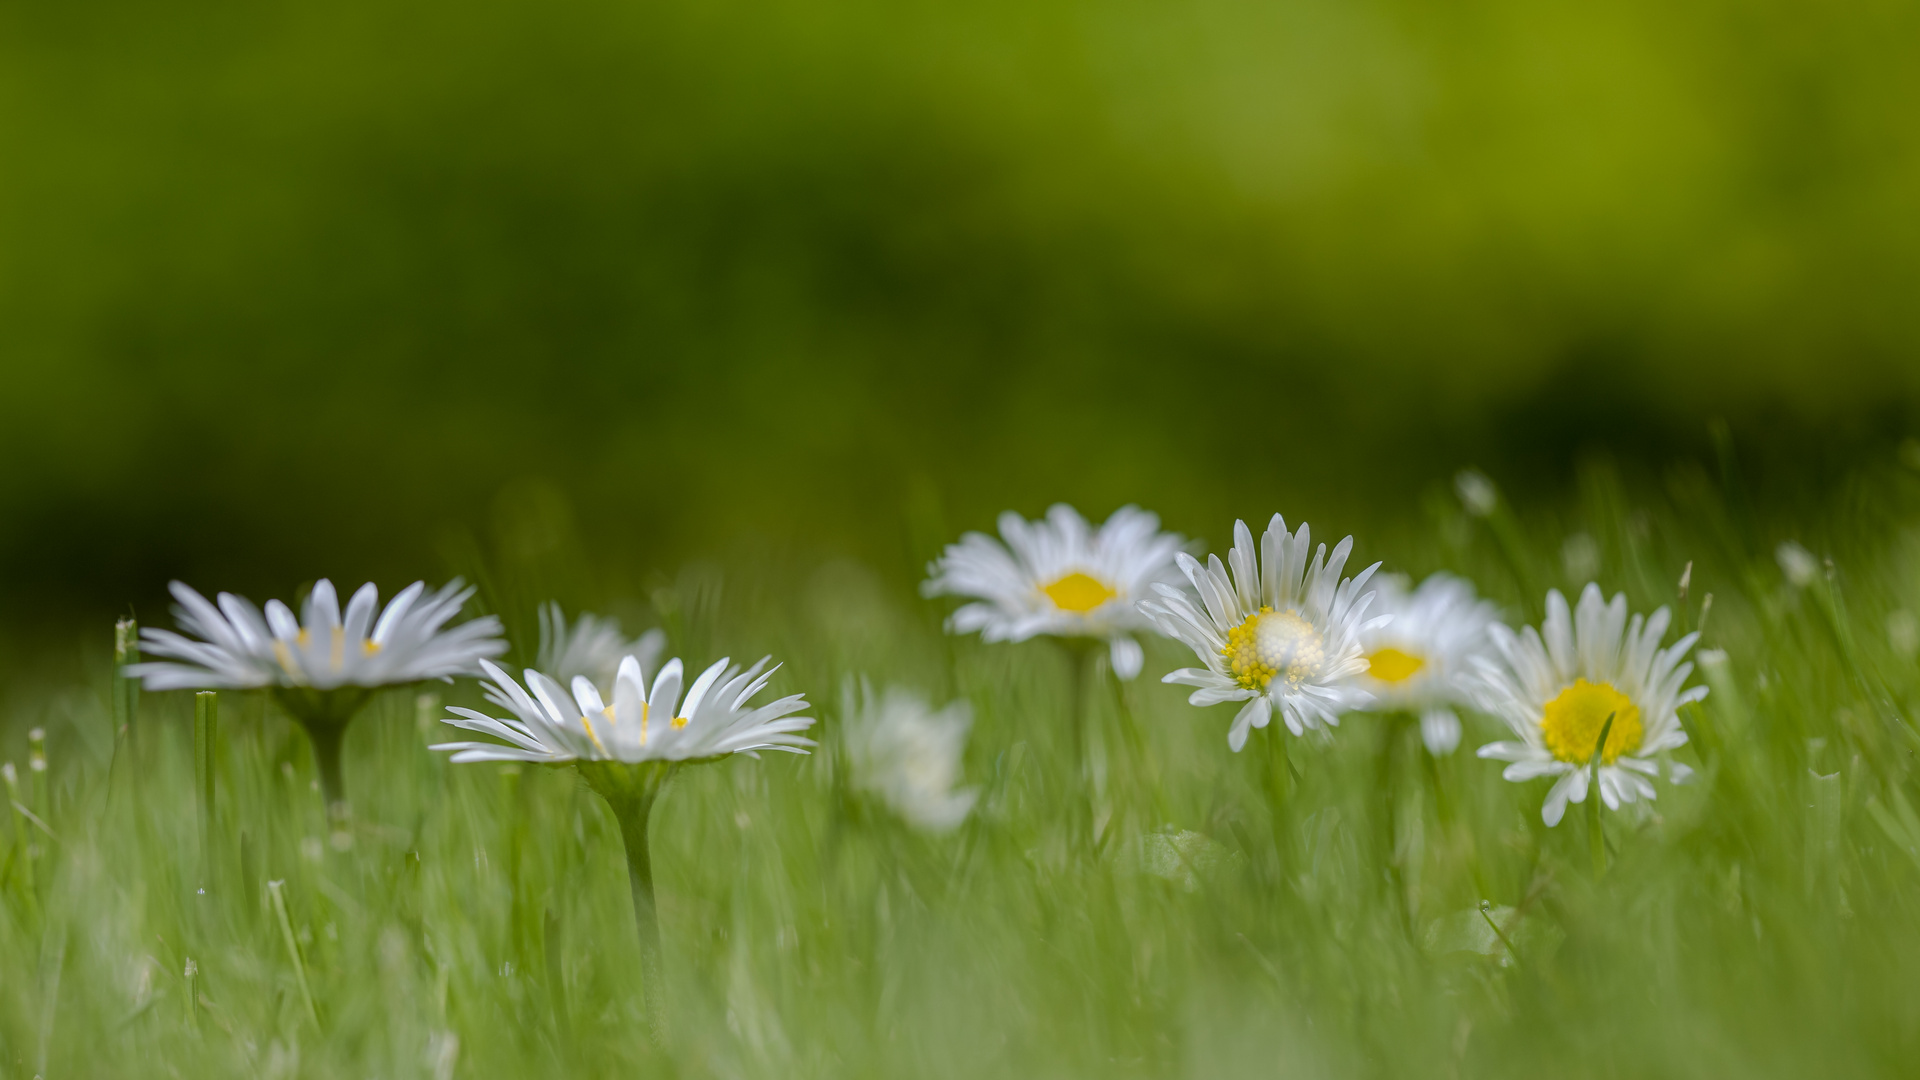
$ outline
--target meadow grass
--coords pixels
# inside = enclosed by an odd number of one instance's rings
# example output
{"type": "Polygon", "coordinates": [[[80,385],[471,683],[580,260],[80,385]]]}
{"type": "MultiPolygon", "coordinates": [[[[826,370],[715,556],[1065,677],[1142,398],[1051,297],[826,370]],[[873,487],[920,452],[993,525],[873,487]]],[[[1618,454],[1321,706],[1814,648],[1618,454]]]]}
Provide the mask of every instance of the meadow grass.
{"type": "Polygon", "coordinates": [[[1515,622],[1537,622],[1547,587],[1573,592],[1590,576],[1644,610],[1675,603],[1680,630],[1699,624],[1706,592],[1709,699],[1686,713],[1695,783],[1662,789],[1648,813],[1606,815],[1607,871],[1594,874],[1583,806],[1549,830],[1538,813],[1548,780],[1512,785],[1470,751],[1503,733],[1473,714],[1460,752],[1430,759],[1409,717],[1352,714],[1331,738],[1273,747],[1274,725],[1235,756],[1225,746],[1232,705],[1199,711],[1155,677],[1190,660],[1168,641],[1150,644],[1146,677],[1124,686],[1099,670],[1085,695],[1097,844],[1070,830],[1086,798],[1072,744],[1073,656],[1047,641],[991,646],[941,633],[942,609],[856,563],[749,557],[683,575],[658,594],[676,654],[783,660],[772,692],[810,694],[822,751],[682,770],[654,813],[653,854],[671,1005],[664,1044],[650,1037],[618,826],[571,770],[449,763],[426,747],[446,737],[440,705],[478,699],[471,682],[384,693],[347,736],[352,832],[330,833],[305,737],[260,694],[220,694],[211,822],[198,813],[192,694],[144,694],[131,730],[115,737],[108,680],[9,723],[51,715],[47,772],[20,766],[0,903],[0,1075],[414,1077],[592,1075],[795,1076],[1898,1075],[1910,1070],[1920,1039],[1912,973],[1920,963],[1920,794],[1912,782],[1920,677],[1899,612],[1920,610],[1920,552],[1912,477],[1864,474],[1807,515],[1798,537],[1833,568],[1799,588],[1774,565],[1776,530],[1698,475],[1632,491],[1598,468],[1564,505],[1474,519],[1437,490],[1422,514],[1355,553],[1419,575],[1442,566],[1472,576],[1515,622]],[[835,722],[844,680],[861,674],[974,706],[967,779],[982,790],[974,816],[952,836],[926,837],[852,798],[836,773],[835,722]]]}

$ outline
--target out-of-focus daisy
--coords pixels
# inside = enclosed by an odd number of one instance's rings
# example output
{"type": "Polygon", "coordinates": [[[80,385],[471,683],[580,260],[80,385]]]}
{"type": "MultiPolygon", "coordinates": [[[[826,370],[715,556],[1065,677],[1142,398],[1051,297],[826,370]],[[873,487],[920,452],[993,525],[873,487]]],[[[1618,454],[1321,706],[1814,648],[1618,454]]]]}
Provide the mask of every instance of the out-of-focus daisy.
{"type": "Polygon", "coordinates": [[[1158,516],[1131,506],[1121,508],[1096,530],[1069,505],[1055,504],[1042,521],[1029,521],[1009,511],[998,519],[1003,542],[977,532],[967,533],[929,566],[930,579],[922,586],[926,596],[951,595],[975,599],[954,612],[947,625],[952,633],[980,632],[984,641],[1020,641],[1042,635],[1107,641],[1114,673],[1125,680],[1139,674],[1144,654],[1134,634],[1151,626],[1134,607],[1153,583],[1174,580],[1174,558],[1184,539],[1160,530],[1158,516]]]}
{"type": "Polygon", "coordinates": [[[666,644],[664,632],[657,628],[649,630],[636,639],[629,640],[624,636],[618,619],[583,612],[570,626],[559,603],[553,602],[539,608],[540,644],[535,667],[564,684],[579,676],[584,676],[609,693],[622,661],[628,655],[638,660],[642,670],[654,670],[666,644]]]}
{"type": "Polygon", "coordinates": [[[1776,559],[1788,581],[1797,589],[1806,588],[1817,580],[1821,571],[1820,560],[1803,546],[1789,539],[1780,543],[1776,549],[1776,559]]]}
{"type": "MultiPolygon", "coordinates": [[[[1541,815],[1548,826],[1558,825],[1569,802],[1581,803],[1587,798],[1593,755],[1600,749],[1599,794],[1608,809],[1657,795],[1650,779],[1661,772],[1655,756],[1683,745],[1687,738],[1676,713],[1680,706],[1707,696],[1706,686],[1682,688],[1694,665],[1682,659],[1699,637],[1690,633],[1663,651],[1659,645],[1671,621],[1665,606],[1648,617],[1629,615],[1624,593],[1606,602],[1597,584],[1589,583],[1573,612],[1557,589],[1547,593],[1547,617],[1538,632],[1527,626],[1518,635],[1496,623],[1490,630],[1496,656],[1477,658],[1479,699],[1484,708],[1505,720],[1521,740],[1483,745],[1478,756],[1510,762],[1502,776],[1518,783],[1544,776],[1559,777],[1545,798],[1541,815]]],[[[1691,774],[1686,766],[1672,762],[1668,779],[1678,784],[1691,774]]]]}
{"type": "Polygon", "coordinates": [[[1473,469],[1466,469],[1457,473],[1453,481],[1456,493],[1467,512],[1475,517],[1488,517],[1499,505],[1498,489],[1485,474],[1473,469]]]}
{"type": "Polygon", "coordinates": [[[901,687],[891,687],[880,697],[863,680],[857,691],[850,681],[843,695],[842,736],[851,787],[877,799],[911,825],[932,832],[948,832],[962,823],[974,804],[979,792],[971,788],[955,790],[962,773],[962,760],[972,719],[969,704],[960,700],[936,711],[922,695],[901,687]]]}
{"type": "Polygon", "coordinates": [[[681,697],[685,673],[679,658],[665,663],[648,688],[639,660],[629,655],[620,661],[610,704],[587,676],[575,675],[569,688],[535,669],[524,671],[525,687],[497,665],[482,660],[486,699],[513,714],[499,719],[471,709],[450,706],[446,724],[496,737],[501,742],[461,742],[436,745],[431,749],[453,751],[452,762],[511,761],[557,764],[574,762],[673,763],[707,760],[768,749],[804,753],[813,742],[796,734],[814,724],[813,718],[793,715],[808,707],[803,695],[791,695],[757,707],[748,703],[773,676],[766,659],[744,670],[723,658],[703,671],[681,697]]]}
{"type": "Polygon", "coordinates": [[[512,715],[498,718],[468,708],[450,707],[445,723],[499,740],[446,743],[431,749],[451,751],[455,763],[501,761],[574,766],[590,787],[606,801],[622,831],[641,954],[647,1014],[657,1039],[664,1039],[667,998],[662,970],[649,837],[650,812],[666,781],[681,767],[769,749],[804,754],[814,743],[800,734],[815,721],[796,714],[808,707],[803,694],[792,694],[755,707],[750,701],[766,687],[774,670],[766,658],[743,670],[724,658],[707,667],[682,693],[685,672],[679,658],[669,660],[648,685],[640,660],[628,654],[619,661],[610,704],[588,676],[576,674],[568,688],[535,669],[524,671],[525,686],[495,664],[484,661],[486,699],[512,715]]]}
{"type": "Polygon", "coordinates": [[[1368,665],[1359,682],[1374,697],[1373,710],[1401,710],[1419,715],[1424,744],[1435,755],[1451,753],[1458,745],[1462,726],[1454,707],[1472,703],[1471,687],[1475,674],[1470,659],[1491,649],[1488,630],[1498,617],[1493,604],[1477,599],[1472,583],[1445,573],[1436,573],[1410,591],[1404,578],[1389,574],[1374,579],[1375,598],[1373,611],[1392,620],[1363,633],[1361,643],[1368,665]]]}
{"type": "Polygon", "coordinates": [[[1158,597],[1139,606],[1166,633],[1190,646],[1207,667],[1176,670],[1161,681],[1197,687],[1188,700],[1196,707],[1245,700],[1227,735],[1232,751],[1243,749],[1251,728],[1265,728],[1276,710],[1295,736],[1322,725],[1337,725],[1341,713],[1364,707],[1372,698],[1359,681],[1369,668],[1361,638],[1388,619],[1364,620],[1374,593],[1361,591],[1380,564],[1376,563],[1349,580],[1340,578],[1352,546],[1351,536],[1340,541],[1329,555],[1324,543],[1313,555],[1308,524],[1290,536],[1282,516],[1275,514],[1257,549],[1245,521],[1236,521],[1229,568],[1211,554],[1206,565],[1181,552],[1177,562],[1198,594],[1198,604],[1172,585],[1157,585],[1158,597]]]}
{"type": "Polygon", "coordinates": [[[421,581],[409,586],[380,610],[376,585],[368,582],[355,592],[342,613],[333,584],[324,579],[313,586],[298,621],[284,602],[270,600],[263,611],[244,598],[223,591],[213,603],[180,581],[170,583],[178,625],[199,640],[166,629],[142,628],[142,650],[177,662],[148,662],[129,666],[127,674],[141,678],[147,690],[279,687],[324,691],[347,687],[370,688],[478,673],[477,661],[505,652],[499,621],[490,615],[443,630],[474,592],[456,580],[430,595],[421,581]]]}
{"type": "Polygon", "coordinates": [[[270,600],[263,611],[242,597],[222,592],[213,603],[182,582],[171,582],[177,622],[186,633],[143,627],[140,641],[145,654],[169,659],[129,665],[125,674],[142,679],[147,690],[266,688],[310,736],[329,806],[338,817],[345,814],[345,796],[339,761],[340,743],[348,724],[375,691],[383,687],[478,673],[482,659],[507,651],[498,620],[490,615],[447,628],[473,592],[457,580],[430,594],[422,581],[405,588],[381,610],[376,586],[369,582],[355,592],[342,613],[333,584],[324,579],[313,585],[298,621],[285,603],[270,600]]]}

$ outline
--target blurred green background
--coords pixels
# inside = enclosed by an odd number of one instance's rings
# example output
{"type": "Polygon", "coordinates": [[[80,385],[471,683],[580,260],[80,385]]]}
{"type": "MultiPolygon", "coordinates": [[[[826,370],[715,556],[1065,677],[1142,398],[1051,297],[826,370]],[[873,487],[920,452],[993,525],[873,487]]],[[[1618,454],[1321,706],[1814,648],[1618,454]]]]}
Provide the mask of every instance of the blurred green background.
{"type": "Polygon", "coordinates": [[[277,596],[318,575],[396,585],[517,550],[577,564],[598,594],[644,595],[646,575],[747,542],[853,555],[905,577],[942,534],[1067,498],[1095,515],[1136,500],[1187,532],[1222,538],[1229,516],[1286,512],[1339,532],[1399,520],[1460,465],[1479,464],[1520,498],[1553,498],[1594,453],[1653,476],[1677,461],[1714,461],[1708,421],[1720,416],[1757,493],[1815,490],[1860,461],[1892,461],[1920,402],[1919,10],[1905,4],[1629,0],[1625,3],[1195,2],[631,2],[23,3],[0,8],[0,621],[158,614],[165,579],[277,596]]]}

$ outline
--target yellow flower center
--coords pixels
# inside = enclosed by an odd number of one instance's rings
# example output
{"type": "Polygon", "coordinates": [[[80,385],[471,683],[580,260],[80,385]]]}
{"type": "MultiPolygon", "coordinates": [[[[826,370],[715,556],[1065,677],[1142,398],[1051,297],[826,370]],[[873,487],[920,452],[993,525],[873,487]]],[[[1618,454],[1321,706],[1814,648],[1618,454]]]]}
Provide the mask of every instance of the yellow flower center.
{"type": "Polygon", "coordinates": [[[1084,613],[1093,610],[1115,597],[1117,592],[1097,579],[1076,570],[1045,586],[1042,590],[1059,609],[1079,613],[1084,613]]]}
{"type": "Polygon", "coordinates": [[[689,722],[689,718],[682,716],[673,718],[670,722],[670,726],[676,730],[683,729],[689,722]]]}
{"type": "Polygon", "coordinates": [[[1228,643],[1221,651],[1236,681],[1246,689],[1264,691],[1275,677],[1280,677],[1291,687],[1297,687],[1318,673],[1325,660],[1324,640],[1313,625],[1296,611],[1277,612],[1263,606],[1259,612],[1228,632],[1228,643]]]}
{"type": "Polygon", "coordinates": [[[1591,760],[1609,716],[1613,719],[1602,754],[1602,763],[1611,764],[1618,758],[1637,749],[1644,735],[1640,710],[1629,698],[1607,683],[1591,683],[1581,677],[1545,705],[1541,722],[1542,734],[1547,748],[1559,760],[1583,765],[1591,760]]]}
{"type": "Polygon", "coordinates": [[[1391,684],[1399,684],[1410,678],[1426,666],[1425,659],[1391,647],[1384,647],[1368,655],[1369,673],[1374,679],[1391,684]]]}

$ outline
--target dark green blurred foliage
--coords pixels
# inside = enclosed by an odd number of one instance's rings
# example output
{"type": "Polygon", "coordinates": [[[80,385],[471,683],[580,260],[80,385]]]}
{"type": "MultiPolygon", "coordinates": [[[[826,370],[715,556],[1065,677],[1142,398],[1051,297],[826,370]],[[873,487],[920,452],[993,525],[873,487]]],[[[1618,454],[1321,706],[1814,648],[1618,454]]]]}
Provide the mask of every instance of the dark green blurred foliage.
{"type": "MultiPolygon", "coordinates": [[[[151,620],[167,576],[267,595],[322,574],[397,584],[510,554],[515,519],[558,509],[582,575],[642,574],[750,533],[910,568],[944,532],[1066,497],[1094,512],[1138,500],[1195,533],[1276,508],[1356,525],[1404,517],[1420,490],[1471,461],[1520,492],[1566,481],[1582,451],[1605,448],[1629,463],[1712,458],[1705,420],[1723,414],[1761,489],[1822,479],[1856,452],[1884,452],[1912,413],[1920,267],[1913,9],[1876,3],[1249,3],[559,3],[27,3],[0,7],[0,597],[17,619],[60,602],[92,615],[134,603],[151,620]]],[[[644,601],[646,582],[624,578],[588,584],[644,601]]]]}

